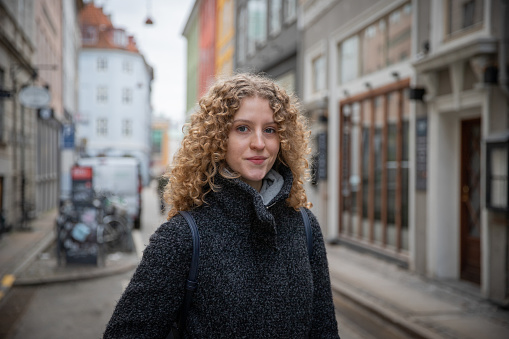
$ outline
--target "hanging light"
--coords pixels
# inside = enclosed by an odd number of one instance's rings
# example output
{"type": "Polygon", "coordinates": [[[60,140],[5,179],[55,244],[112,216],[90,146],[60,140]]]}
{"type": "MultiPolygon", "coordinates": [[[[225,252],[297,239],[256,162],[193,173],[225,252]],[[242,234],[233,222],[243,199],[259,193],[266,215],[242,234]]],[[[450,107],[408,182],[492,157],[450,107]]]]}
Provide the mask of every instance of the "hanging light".
{"type": "Polygon", "coordinates": [[[145,24],[148,25],[153,25],[153,21],[151,17],[151,0],[147,0],[147,17],[145,21],[145,24]]]}

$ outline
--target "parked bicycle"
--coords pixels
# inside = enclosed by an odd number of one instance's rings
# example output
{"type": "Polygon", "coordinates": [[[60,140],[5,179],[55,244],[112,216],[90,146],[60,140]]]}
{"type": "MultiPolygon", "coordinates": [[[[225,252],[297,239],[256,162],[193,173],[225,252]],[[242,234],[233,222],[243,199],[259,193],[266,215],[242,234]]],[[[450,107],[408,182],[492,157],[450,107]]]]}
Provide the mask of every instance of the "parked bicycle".
{"type": "Polygon", "coordinates": [[[73,200],[65,201],[60,208],[60,213],[56,220],[57,244],[57,261],[60,266],[70,262],[77,263],[92,263],[100,266],[104,265],[106,255],[116,251],[131,252],[134,248],[131,232],[132,225],[129,224],[127,214],[124,208],[118,203],[118,199],[110,194],[103,193],[95,196],[90,203],[85,203],[81,200],[73,200]]]}

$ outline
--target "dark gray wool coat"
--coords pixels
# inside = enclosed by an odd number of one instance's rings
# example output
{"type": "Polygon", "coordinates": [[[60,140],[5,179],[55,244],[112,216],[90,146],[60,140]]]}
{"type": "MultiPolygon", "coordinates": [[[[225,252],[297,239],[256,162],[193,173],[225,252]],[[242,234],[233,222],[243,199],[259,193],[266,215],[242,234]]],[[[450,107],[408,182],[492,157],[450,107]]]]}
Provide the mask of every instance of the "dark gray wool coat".
{"type": "MultiPolygon", "coordinates": [[[[201,243],[198,274],[198,284],[187,319],[185,338],[286,338],[290,339],[307,338],[339,338],[333,303],[325,248],[319,224],[313,214],[308,210],[313,230],[313,251],[310,263],[306,245],[306,239],[301,213],[286,205],[285,200],[288,196],[292,185],[292,174],[286,166],[278,169],[284,179],[284,184],[279,194],[265,207],[260,196],[252,187],[237,179],[226,179],[218,175],[215,181],[222,189],[206,194],[206,204],[191,211],[198,226],[201,243]]],[[[183,300],[185,283],[191,262],[192,244],[191,231],[182,216],[177,215],[161,226],[152,236],[141,261],[129,284],[117,305],[104,333],[104,338],[165,338],[183,300]]]]}

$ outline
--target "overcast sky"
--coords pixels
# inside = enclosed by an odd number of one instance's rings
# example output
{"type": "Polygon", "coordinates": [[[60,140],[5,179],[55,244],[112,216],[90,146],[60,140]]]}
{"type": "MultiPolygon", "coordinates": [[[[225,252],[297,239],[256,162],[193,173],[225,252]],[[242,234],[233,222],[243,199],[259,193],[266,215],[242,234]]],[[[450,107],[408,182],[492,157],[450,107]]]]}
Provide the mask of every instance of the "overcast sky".
{"type": "Polygon", "coordinates": [[[129,35],[134,35],[138,48],[148,62],[154,69],[154,80],[152,84],[152,103],[155,116],[162,115],[178,121],[184,119],[186,93],[186,41],[182,34],[187,19],[195,0],[94,0],[95,6],[102,6],[105,14],[110,14],[113,25],[119,28],[124,28],[129,35]],[[154,25],[144,25],[149,14],[153,21],[154,25]]]}

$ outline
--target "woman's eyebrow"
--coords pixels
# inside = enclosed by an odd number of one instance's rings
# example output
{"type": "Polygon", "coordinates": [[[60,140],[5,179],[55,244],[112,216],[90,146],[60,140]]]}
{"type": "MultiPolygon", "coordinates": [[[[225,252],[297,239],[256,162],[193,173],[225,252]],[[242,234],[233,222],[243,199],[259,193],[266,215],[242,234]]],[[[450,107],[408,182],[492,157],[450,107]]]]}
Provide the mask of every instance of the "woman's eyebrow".
{"type": "MultiPolygon", "coordinates": [[[[254,123],[250,120],[244,119],[237,119],[233,120],[233,123],[254,123]]],[[[264,125],[276,124],[275,120],[270,122],[264,123],[264,125]]]]}

